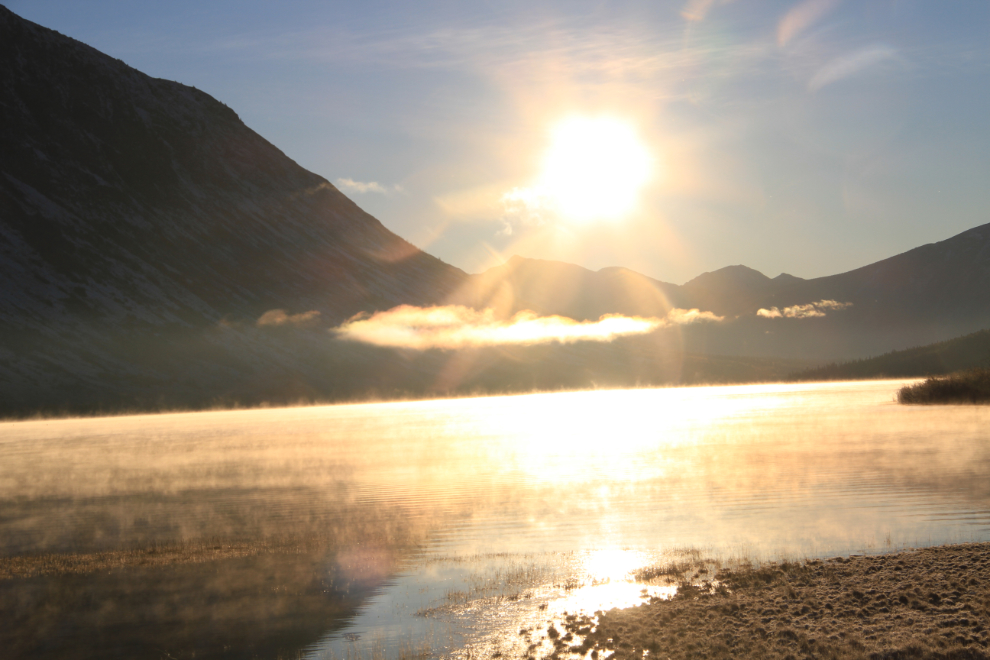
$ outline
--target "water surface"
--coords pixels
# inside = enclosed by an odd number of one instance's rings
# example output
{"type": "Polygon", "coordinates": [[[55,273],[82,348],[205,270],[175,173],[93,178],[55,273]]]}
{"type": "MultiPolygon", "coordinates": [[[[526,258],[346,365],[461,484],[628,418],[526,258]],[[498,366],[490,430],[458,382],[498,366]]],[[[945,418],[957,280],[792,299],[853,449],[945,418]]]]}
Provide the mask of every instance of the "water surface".
{"type": "MultiPolygon", "coordinates": [[[[557,611],[636,602],[644,585],[633,583],[632,572],[692,547],[712,556],[762,558],[828,556],[990,538],[990,407],[905,407],[893,401],[901,381],[600,391],[471,399],[9,423],[0,426],[0,551],[9,556],[51,551],[75,553],[159,544],[256,543],[260,538],[300,550],[199,562],[146,598],[189,604],[184,615],[161,618],[208,635],[240,630],[230,645],[202,653],[231,657],[259,652],[276,635],[278,647],[318,657],[491,649],[517,628],[557,611]],[[204,563],[226,576],[207,602],[179,586],[204,563]],[[249,612],[218,628],[202,624],[224,608],[249,612]],[[280,626],[279,621],[303,618],[306,625],[280,626]],[[248,649],[243,630],[256,631],[248,649]]],[[[35,578],[39,606],[64,578],[35,578]]],[[[12,599],[26,588],[16,581],[0,582],[0,592],[12,599]]],[[[125,569],[113,578],[141,593],[125,569]]],[[[114,627],[112,614],[84,625],[114,627]]],[[[146,638],[156,637],[154,614],[150,614],[146,638]]],[[[99,580],[82,576],[80,594],[99,580]]],[[[106,599],[123,598],[103,584],[106,599]]]]}

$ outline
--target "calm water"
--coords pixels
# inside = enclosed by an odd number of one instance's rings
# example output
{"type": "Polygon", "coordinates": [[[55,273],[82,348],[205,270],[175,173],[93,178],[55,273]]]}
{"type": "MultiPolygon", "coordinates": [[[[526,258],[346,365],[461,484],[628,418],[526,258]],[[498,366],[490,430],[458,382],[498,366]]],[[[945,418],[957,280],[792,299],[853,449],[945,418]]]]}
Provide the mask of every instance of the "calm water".
{"type": "MultiPolygon", "coordinates": [[[[187,600],[191,610],[170,625],[220,634],[251,630],[253,650],[266,649],[262,621],[279,639],[279,649],[294,646],[308,657],[395,655],[429,648],[433,655],[501,647],[511,654],[514,630],[555,612],[637,602],[642,588],[630,576],[638,568],[670,560],[690,547],[720,559],[828,556],[990,538],[990,407],[904,407],[893,402],[900,381],[879,382],[580,392],[478,399],[11,423],[0,426],[0,552],[9,555],[55,550],[78,552],[161,543],[320,537],[323,550],[283,557],[226,560],[223,584],[184,591],[179,578],[149,596],[131,584],[132,598],[187,600]],[[217,603],[236,590],[239,614],[218,629],[217,603]],[[304,626],[280,620],[300,621],[299,607],[319,614],[304,626]],[[196,600],[204,589],[220,596],[196,600]]],[[[233,650],[200,649],[202,655],[235,657],[233,650]]],[[[112,617],[81,625],[115,627],[112,617]]],[[[100,586],[112,599],[123,586],[100,586]]],[[[7,593],[22,588],[8,580],[7,593]]]]}

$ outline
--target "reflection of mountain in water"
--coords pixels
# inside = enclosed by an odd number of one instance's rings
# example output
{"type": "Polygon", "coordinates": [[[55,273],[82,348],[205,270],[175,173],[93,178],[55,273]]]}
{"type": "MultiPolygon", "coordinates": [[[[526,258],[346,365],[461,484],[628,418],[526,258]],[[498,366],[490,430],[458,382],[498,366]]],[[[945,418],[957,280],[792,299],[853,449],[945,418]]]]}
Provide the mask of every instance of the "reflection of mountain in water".
{"type": "Polygon", "coordinates": [[[153,79],[85,45],[24,20],[0,7],[0,220],[0,414],[35,410],[92,411],[387,395],[771,379],[805,365],[790,359],[846,359],[943,339],[990,325],[990,225],[845,274],[805,281],[785,274],[773,279],[739,265],[707,273],[683,285],[667,284],[619,267],[592,272],[575,265],[519,258],[473,277],[426,254],[390,232],[321,177],[304,170],[247,127],[231,109],[202,92],[171,81],[153,79]],[[706,309],[727,317],[726,322],[687,327],[614,343],[414,354],[336,342],[326,330],[360,311],[452,302],[511,311],[525,308],[582,319],[613,313],[659,316],[673,307],[706,309]],[[853,305],[815,318],[758,318],[757,310],[806,305],[823,299],[853,305]]]}
{"type": "Polygon", "coordinates": [[[295,413],[275,421],[259,410],[214,417],[208,414],[19,423],[3,429],[5,456],[0,472],[0,657],[9,658],[297,657],[298,652],[344,624],[439,522],[432,509],[415,503],[363,496],[355,473],[375,467],[381,453],[363,457],[364,442],[358,433],[342,431],[347,419],[307,426],[295,413]],[[338,432],[352,442],[335,442],[338,432]]]}
{"type": "Polygon", "coordinates": [[[347,587],[334,581],[332,558],[320,553],[282,553],[181,564],[169,567],[136,567],[68,576],[46,576],[0,582],[0,637],[5,657],[44,659],[171,657],[175,658],[262,658],[293,657],[347,620],[369,593],[371,584],[347,587]]]}

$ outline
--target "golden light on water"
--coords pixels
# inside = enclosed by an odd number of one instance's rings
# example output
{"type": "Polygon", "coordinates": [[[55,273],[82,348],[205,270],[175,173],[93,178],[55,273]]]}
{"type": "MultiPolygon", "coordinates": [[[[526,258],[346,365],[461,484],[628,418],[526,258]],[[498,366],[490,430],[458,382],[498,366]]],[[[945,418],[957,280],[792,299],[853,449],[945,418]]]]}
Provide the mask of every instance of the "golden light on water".
{"type": "MultiPolygon", "coordinates": [[[[0,497],[7,513],[0,526],[0,548],[8,554],[135,546],[193,548],[189,563],[209,557],[209,583],[190,587],[187,622],[215,632],[215,610],[257,612],[260,620],[297,617],[294,602],[332,607],[364,598],[362,608],[330,611],[338,626],[325,628],[314,616],[314,657],[370,657],[374,648],[402,649],[404,644],[430,645],[438,656],[466,644],[501,650],[501,657],[524,657],[540,639],[539,658],[553,653],[546,622],[671,597],[681,580],[711,581],[718,566],[769,560],[884,551],[908,546],[984,539],[990,529],[986,475],[990,452],[985,440],[990,411],[977,406],[942,409],[898,406],[891,397],[905,380],[570,392],[481,398],[19,422],[0,425],[0,497]],[[328,590],[315,601],[296,598],[317,583],[328,590]],[[683,573],[683,566],[704,560],[709,572],[683,573]],[[312,547],[295,547],[293,539],[314,539],[312,547]]],[[[85,584],[135,590],[116,570],[74,579],[85,584]]],[[[178,590],[151,588],[148,607],[168,607],[178,590]]],[[[120,626],[139,617],[118,607],[120,626]]]]}
{"type": "Polygon", "coordinates": [[[677,587],[673,585],[660,586],[643,584],[635,579],[634,572],[650,564],[651,558],[647,553],[630,549],[607,548],[590,552],[581,563],[581,569],[585,573],[587,581],[581,587],[571,590],[554,603],[554,613],[559,614],[564,612],[590,614],[615,607],[630,607],[642,604],[652,598],[670,598],[676,593],[677,587]]]}
{"type": "Polygon", "coordinates": [[[544,160],[541,188],[564,217],[575,220],[613,219],[623,216],[635,208],[640,190],[653,176],[654,160],[646,146],[629,123],[610,117],[573,117],[558,124],[553,132],[551,145],[544,160]]]}
{"type": "Polygon", "coordinates": [[[558,616],[563,613],[590,615],[600,610],[605,611],[615,608],[627,608],[644,604],[652,598],[671,599],[677,592],[677,586],[657,586],[628,582],[613,582],[587,586],[575,590],[554,602],[552,613],[558,616]]]}

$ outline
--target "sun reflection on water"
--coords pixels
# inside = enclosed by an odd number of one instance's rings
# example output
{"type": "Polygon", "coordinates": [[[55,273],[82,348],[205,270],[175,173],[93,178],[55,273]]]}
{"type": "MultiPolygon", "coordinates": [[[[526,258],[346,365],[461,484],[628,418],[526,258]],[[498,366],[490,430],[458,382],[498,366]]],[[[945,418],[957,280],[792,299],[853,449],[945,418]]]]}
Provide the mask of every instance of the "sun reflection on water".
{"type": "Polygon", "coordinates": [[[565,614],[591,615],[599,611],[605,611],[615,608],[623,608],[634,607],[648,602],[651,598],[668,599],[677,593],[677,586],[666,586],[646,585],[630,582],[611,582],[603,584],[590,585],[573,590],[567,596],[554,600],[548,609],[548,613],[555,617],[565,614]]]}
{"type": "Polygon", "coordinates": [[[616,549],[612,548],[593,551],[584,559],[582,567],[591,581],[596,583],[602,582],[628,579],[636,569],[640,568],[646,564],[646,558],[644,553],[626,549],[616,549]]]}
{"type": "MultiPolygon", "coordinates": [[[[255,540],[259,553],[317,540],[333,551],[305,566],[323,581],[330,567],[336,581],[361,586],[362,607],[315,643],[306,657],[342,657],[352,645],[367,657],[376,638],[393,653],[408,639],[427,640],[436,654],[497,629],[514,638],[561,615],[628,606],[673,594],[682,578],[704,583],[714,574],[683,576],[683,562],[670,548],[696,548],[719,560],[825,556],[990,537],[987,427],[990,413],[986,407],[906,408],[891,401],[901,382],[751,386],[561,393],[457,400],[10,423],[0,429],[1,548],[8,553],[135,543],[196,542],[210,550],[215,537],[255,540]]],[[[212,608],[188,614],[195,625],[209,625],[212,608]]],[[[310,577],[301,569],[288,586],[310,577]]],[[[306,634],[324,635],[319,621],[306,634]]],[[[258,595],[258,612],[270,604],[258,595]]]]}

